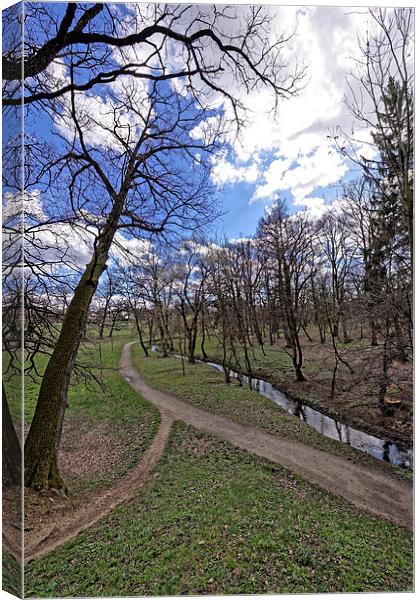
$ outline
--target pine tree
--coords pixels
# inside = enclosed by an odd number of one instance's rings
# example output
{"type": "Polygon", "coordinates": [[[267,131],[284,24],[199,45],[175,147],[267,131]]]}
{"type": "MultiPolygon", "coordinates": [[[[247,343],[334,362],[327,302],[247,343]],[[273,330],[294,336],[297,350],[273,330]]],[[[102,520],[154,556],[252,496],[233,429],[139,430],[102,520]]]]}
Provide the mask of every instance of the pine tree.
{"type": "Polygon", "coordinates": [[[372,200],[377,222],[376,226],[377,236],[388,251],[392,252],[397,263],[407,260],[411,263],[413,246],[413,101],[412,92],[403,88],[399,82],[391,77],[382,96],[382,109],[377,111],[377,129],[373,136],[374,142],[378,150],[379,158],[376,164],[376,169],[370,169],[370,176],[373,181],[374,192],[372,200]]]}

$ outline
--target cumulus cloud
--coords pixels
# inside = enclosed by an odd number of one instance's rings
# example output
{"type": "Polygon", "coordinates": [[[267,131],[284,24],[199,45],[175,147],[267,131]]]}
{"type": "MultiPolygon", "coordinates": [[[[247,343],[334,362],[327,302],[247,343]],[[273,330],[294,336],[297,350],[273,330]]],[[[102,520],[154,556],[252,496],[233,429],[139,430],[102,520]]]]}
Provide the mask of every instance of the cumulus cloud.
{"type": "MultiPolygon", "coordinates": [[[[105,94],[79,92],[75,92],[75,112],[86,143],[90,146],[106,149],[125,150],[125,144],[133,145],[137,140],[143,127],[133,107],[140,106],[147,110],[150,103],[146,83],[131,76],[126,76],[108,84],[105,94]]],[[[65,94],[62,98],[62,108],[60,112],[54,114],[55,129],[66,139],[70,142],[74,139],[76,128],[72,115],[72,106],[70,94],[65,94]]]]}
{"type": "Polygon", "coordinates": [[[2,217],[4,225],[5,224],[18,218],[33,219],[41,220],[46,218],[42,205],[40,191],[38,190],[32,190],[34,191],[20,193],[6,192],[3,197],[2,217]]]}
{"type": "MultiPolygon", "coordinates": [[[[9,268],[20,267],[22,252],[22,242],[24,247],[25,265],[36,273],[40,268],[44,274],[49,271],[63,275],[69,272],[79,272],[91,260],[95,239],[98,233],[97,227],[86,222],[81,214],[79,219],[74,219],[70,222],[66,221],[50,221],[44,207],[41,193],[38,189],[21,194],[7,192],[4,196],[3,207],[3,261],[9,268]],[[20,224],[25,224],[24,236],[20,224]]],[[[110,251],[110,259],[124,266],[132,263],[139,264],[148,259],[153,251],[151,241],[140,238],[128,238],[117,230],[110,251]]]]}
{"type": "Polygon", "coordinates": [[[293,167],[291,159],[280,159],[272,162],[264,177],[264,182],[255,189],[253,200],[272,198],[277,193],[283,191],[290,191],[296,203],[302,203],[303,199],[317,188],[327,186],[336,182],[346,173],[348,167],[344,162],[343,157],[332,149],[329,144],[324,142],[312,149],[310,153],[302,156],[296,161],[293,167]]]}
{"type": "Polygon", "coordinates": [[[251,237],[240,237],[238,238],[233,238],[229,239],[229,243],[234,245],[238,244],[249,244],[252,246],[256,244],[255,238],[251,237]]]}
{"type": "MultiPolygon", "coordinates": [[[[349,114],[344,102],[348,74],[354,69],[359,56],[358,32],[362,37],[375,26],[366,9],[348,9],[338,6],[269,6],[270,22],[267,34],[273,43],[295,30],[295,36],[281,48],[280,56],[282,73],[286,76],[292,72],[296,59],[307,66],[305,85],[298,95],[280,102],[277,114],[273,116],[273,93],[269,86],[259,86],[240,96],[238,82],[234,71],[225,65],[218,75],[218,85],[239,97],[247,110],[248,120],[238,137],[233,130],[225,135],[224,141],[229,150],[213,158],[212,179],[219,188],[244,183],[254,187],[250,202],[263,201],[266,205],[287,191],[296,207],[303,206],[313,211],[323,210],[322,189],[335,184],[349,173],[350,164],[327,137],[339,124],[345,131],[353,131],[358,142],[357,149],[368,159],[374,155],[369,129],[362,129],[349,114]]],[[[136,103],[144,107],[147,100],[147,86],[140,80],[128,76],[119,79],[97,93],[79,94],[76,99],[87,142],[107,148],[119,143],[110,132],[118,99],[128,92],[137,95],[136,103]]],[[[139,72],[151,72],[164,68],[166,73],[174,73],[183,68],[187,58],[183,45],[156,34],[152,41],[165,57],[163,66],[147,44],[113,49],[113,58],[118,63],[132,63],[139,72]]],[[[202,106],[223,111],[228,124],[234,117],[230,102],[215,89],[210,89],[196,76],[189,80],[176,78],[170,81],[174,93],[187,96],[192,82],[202,106]]],[[[160,5],[126,5],[119,12],[121,32],[128,34],[154,21],[160,5]]],[[[250,7],[237,5],[226,7],[227,17],[217,16],[218,31],[222,37],[244,29],[250,7]]],[[[191,34],[203,23],[193,20],[201,14],[213,15],[208,6],[186,6],[172,25],[180,31],[187,29],[191,34]]],[[[119,108],[119,133],[136,138],[138,124],[134,113],[119,108]]],[[[204,138],[219,125],[213,110],[211,116],[191,133],[193,138],[204,138]]],[[[67,105],[55,126],[69,140],[74,132],[67,105]]],[[[203,58],[207,65],[216,65],[221,50],[209,40],[203,58]]],[[[51,76],[60,86],[69,77],[64,65],[57,62],[51,66],[51,76]]],[[[257,55],[260,49],[255,39],[253,50],[257,55]]]]}
{"type": "Polygon", "coordinates": [[[128,238],[118,231],[115,235],[113,243],[110,252],[111,259],[117,260],[120,265],[125,266],[132,264],[141,265],[147,261],[153,253],[153,248],[151,242],[148,240],[140,238],[128,238]]]}
{"type": "Polygon", "coordinates": [[[258,185],[254,194],[252,200],[271,198],[274,194],[280,190],[288,189],[284,185],[284,180],[287,175],[288,171],[292,164],[292,159],[281,158],[273,160],[263,175],[263,182],[258,185]]]}
{"type": "Polygon", "coordinates": [[[258,169],[258,165],[254,162],[246,166],[242,166],[230,163],[225,157],[215,157],[213,161],[212,176],[214,183],[219,186],[222,186],[226,184],[234,184],[243,182],[248,183],[254,183],[257,181],[259,173],[258,169]]]}
{"type": "Polygon", "coordinates": [[[331,205],[325,203],[324,198],[316,197],[306,197],[295,203],[296,205],[305,207],[305,211],[309,216],[311,218],[316,219],[320,218],[323,214],[329,210],[331,205]]]}
{"type": "MultiPolygon", "coordinates": [[[[344,101],[349,73],[355,69],[355,59],[360,58],[358,46],[358,33],[364,36],[368,28],[373,28],[367,9],[348,10],[343,7],[321,7],[272,7],[272,30],[296,31],[291,43],[282,50],[283,62],[289,70],[297,56],[307,67],[307,75],[304,88],[297,96],[281,102],[276,117],[270,111],[273,99],[269,88],[252,91],[243,99],[250,117],[240,136],[231,140],[231,153],[214,162],[213,179],[219,185],[243,182],[256,185],[250,202],[274,200],[282,192],[289,192],[295,204],[305,205],[305,199],[315,193],[319,193],[319,189],[336,183],[350,170],[350,162],[338,151],[334,140],[328,138],[338,125],[347,131],[354,131],[358,149],[367,159],[373,156],[369,129],[360,129],[360,125],[350,116],[344,101]]],[[[229,113],[229,107],[225,104],[225,110],[229,113]]]]}

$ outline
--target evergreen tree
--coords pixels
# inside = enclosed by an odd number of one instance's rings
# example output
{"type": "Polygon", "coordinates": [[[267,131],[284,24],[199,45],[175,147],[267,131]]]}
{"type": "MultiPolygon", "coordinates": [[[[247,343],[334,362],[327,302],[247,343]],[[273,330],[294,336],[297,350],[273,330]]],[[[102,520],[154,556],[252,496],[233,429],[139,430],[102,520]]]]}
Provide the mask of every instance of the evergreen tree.
{"type": "Polygon", "coordinates": [[[382,96],[383,105],[382,109],[377,111],[377,130],[373,135],[373,139],[378,150],[379,157],[374,170],[370,169],[370,173],[375,189],[373,196],[373,203],[376,215],[377,225],[377,236],[388,250],[393,252],[394,258],[399,263],[405,259],[411,260],[412,256],[413,232],[413,99],[411,90],[407,90],[402,87],[399,81],[391,77],[382,96]]]}

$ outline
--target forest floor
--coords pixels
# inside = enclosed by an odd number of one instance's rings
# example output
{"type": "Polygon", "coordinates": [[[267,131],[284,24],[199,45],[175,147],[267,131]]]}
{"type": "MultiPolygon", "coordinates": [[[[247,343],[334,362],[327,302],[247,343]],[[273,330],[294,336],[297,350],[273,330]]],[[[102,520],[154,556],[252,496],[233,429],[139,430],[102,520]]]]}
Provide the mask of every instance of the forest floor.
{"type": "MultiPolygon", "coordinates": [[[[85,393],[83,384],[73,386],[67,426],[86,421],[86,436],[70,437],[59,458],[67,475],[72,483],[68,500],[54,494],[27,496],[30,520],[49,518],[64,527],[74,518],[74,534],[86,528],[79,515],[89,516],[89,497],[106,499],[90,513],[93,525],[72,539],[72,534],[63,537],[64,544],[56,548],[60,525],[46,541],[55,550],[28,563],[25,570],[25,596],[69,596],[189,594],[411,590],[412,586],[412,534],[407,529],[374,516],[336,496],[311,483],[277,463],[288,464],[286,450],[293,450],[290,460],[308,444],[317,461],[322,454],[347,465],[347,475],[356,477],[361,468],[375,473],[372,485],[388,481],[390,517],[409,526],[410,518],[403,512],[410,507],[410,500],[399,495],[403,489],[410,495],[411,486],[400,478],[398,470],[324,437],[274,405],[271,412],[257,393],[224,384],[222,375],[205,365],[193,365],[184,378],[193,388],[191,395],[202,396],[196,385],[207,385],[204,403],[236,405],[248,410],[254,404],[251,420],[257,414],[274,429],[261,427],[261,421],[252,425],[263,437],[249,436],[249,427],[229,417],[229,429],[237,434],[230,444],[213,428],[220,415],[205,416],[211,429],[206,434],[179,422],[174,423],[161,461],[143,477],[144,461],[158,444],[154,465],[163,449],[171,418],[184,416],[170,411],[162,417],[145,397],[136,393],[116,370],[116,357],[128,340],[127,332],[116,337],[110,351],[102,343],[102,360],[108,361],[102,375],[110,380],[102,389],[85,393]],[[276,438],[287,445],[273,449],[274,455],[256,456],[260,441],[276,438]],[[91,471],[81,460],[72,462],[69,457],[75,452],[104,468],[91,471]],[[113,451],[108,455],[116,457],[105,466],[108,445],[116,448],[124,441],[126,451],[113,451]],[[97,428],[106,436],[94,445],[89,441],[97,428]]],[[[152,358],[140,361],[134,345],[134,357],[151,389],[179,384],[180,360],[152,358]]],[[[190,415],[200,404],[186,397],[185,408],[190,415]]],[[[122,368],[131,368],[131,383],[137,371],[123,362],[122,368]]],[[[379,498],[385,492],[378,486],[379,498]]]]}
{"type": "MultiPolygon", "coordinates": [[[[251,366],[251,374],[256,377],[268,381],[291,397],[359,429],[385,438],[391,441],[403,441],[411,443],[413,436],[413,363],[394,360],[390,370],[390,378],[393,382],[388,390],[387,399],[393,402],[393,414],[383,415],[378,402],[378,393],[382,364],[381,345],[371,346],[367,339],[355,339],[348,344],[338,343],[338,350],[341,357],[352,367],[353,373],[341,362],[338,366],[335,395],[331,398],[331,382],[335,361],[333,346],[327,342],[322,344],[315,340],[310,341],[303,335],[300,339],[304,358],[303,371],[306,378],[305,382],[296,382],[291,358],[284,348],[284,339],[277,340],[271,347],[267,342],[263,351],[256,345],[249,351],[251,366]]],[[[209,359],[220,363],[222,361],[221,346],[215,337],[210,337],[205,343],[204,347],[209,359]]],[[[247,372],[243,354],[239,349],[238,356],[242,372],[247,372]]],[[[197,357],[202,358],[201,352],[197,350],[197,357]]]]}

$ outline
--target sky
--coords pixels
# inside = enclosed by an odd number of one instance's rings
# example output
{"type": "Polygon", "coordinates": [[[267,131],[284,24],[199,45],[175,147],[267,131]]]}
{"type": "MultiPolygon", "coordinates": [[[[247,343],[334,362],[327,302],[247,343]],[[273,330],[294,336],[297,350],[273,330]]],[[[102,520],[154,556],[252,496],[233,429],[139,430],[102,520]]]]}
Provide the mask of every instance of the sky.
{"type": "MultiPolygon", "coordinates": [[[[214,179],[220,188],[225,214],[221,228],[229,238],[251,235],[258,220],[276,199],[285,199],[291,212],[306,209],[315,215],[321,214],[325,206],[340,195],[340,182],[356,176],[354,165],[337,151],[334,142],[328,138],[339,126],[348,131],[359,125],[353,121],[344,101],[350,73],[355,71],[355,58],[359,57],[358,36],[367,30],[369,17],[366,8],[352,8],[315,6],[311,7],[278,7],[276,10],[278,21],[290,27],[296,24],[296,34],[292,41],[291,53],[303,61],[307,68],[304,89],[296,96],[281,102],[276,121],[266,112],[260,98],[253,98],[250,103],[255,115],[254,124],[244,131],[242,144],[237,144],[229,160],[217,162],[214,179]]],[[[369,140],[369,132],[363,131],[364,139],[369,140]]]]}
{"type": "MultiPolygon", "coordinates": [[[[215,226],[214,233],[218,238],[235,239],[252,235],[261,216],[278,199],[285,200],[291,212],[307,210],[315,217],[321,215],[328,203],[340,197],[340,183],[357,175],[353,164],[337,151],[335,143],[330,137],[340,125],[347,133],[355,129],[357,138],[369,142],[370,131],[358,131],[360,126],[350,115],[344,101],[345,94],[349,91],[348,82],[356,68],[355,59],[360,58],[359,38],[364,39],[367,31],[372,31],[372,21],[366,7],[352,8],[340,6],[271,6],[271,34],[274,40],[277,34],[295,32],[287,47],[282,50],[282,62],[287,65],[301,64],[306,68],[302,88],[295,96],[281,100],[275,117],[269,109],[272,105],[272,97],[269,90],[260,89],[247,95],[242,99],[248,111],[248,122],[238,138],[227,138],[225,146],[213,159],[212,177],[223,214],[215,226]]],[[[91,115],[86,122],[86,137],[90,143],[101,145],[112,143],[100,128],[100,122],[106,120],[109,108],[109,89],[105,95],[95,91],[79,99],[81,110],[91,115]]],[[[44,132],[51,131],[72,139],[73,135],[64,111],[60,117],[37,113],[36,127],[44,132]]],[[[64,65],[55,63],[50,73],[58,82],[68,80],[69,74],[64,65]]],[[[139,101],[144,105],[147,88],[136,79],[139,101]]],[[[108,86],[116,96],[121,90],[121,79],[108,86]]],[[[229,108],[223,100],[213,98],[214,105],[229,112],[229,108]]],[[[175,55],[168,49],[170,68],[177,68],[175,55]]],[[[371,155],[372,148],[367,143],[360,146],[365,157],[371,155]]],[[[133,115],[121,115],[136,131],[133,115]]],[[[175,79],[174,92],[184,93],[175,79]]],[[[236,86],[235,81],[225,80],[226,86],[236,86]]],[[[245,9],[238,11],[238,24],[245,9]]]]}

